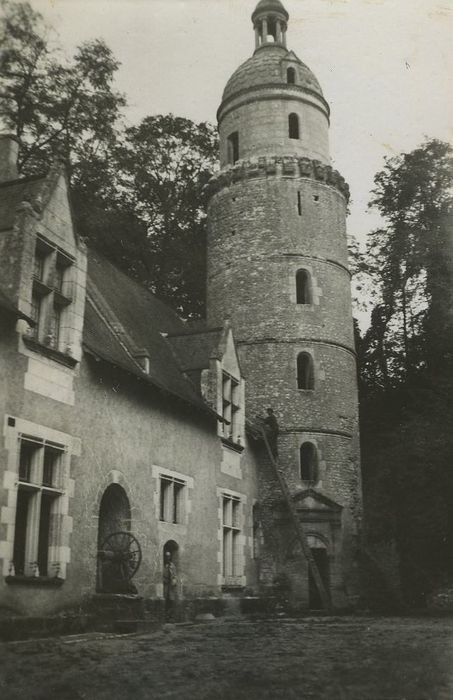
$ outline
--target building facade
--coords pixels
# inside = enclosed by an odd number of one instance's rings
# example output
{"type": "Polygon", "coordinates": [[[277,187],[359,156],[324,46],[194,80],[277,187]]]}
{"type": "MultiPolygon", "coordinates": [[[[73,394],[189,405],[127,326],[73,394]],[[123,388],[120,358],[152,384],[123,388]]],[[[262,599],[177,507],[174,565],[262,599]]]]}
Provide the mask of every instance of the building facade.
{"type": "Polygon", "coordinates": [[[360,494],[356,377],[345,231],[348,186],[329,164],[328,137],[329,109],[315,77],[286,46],[287,13],[278,0],[261,0],[253,14],[256,52],[229,80],[218,112],[221,169],[210,184],[208,261],[208,323],[191,325],[86,245],[73,226],[68,186],[62,166],[56,163],[47,175],[24,178],[16,173],[17,143],[9,136],[0,137],[0,569],[0,607],[21,614],[45,614],[74,607],[99,592],[122,593],[113,561],[105,558],[109,541],[125,547],[140,545],[142,560],[132,583],[145,598],[163,598],[163,555],[169,551],[177,569],[179,598],[270,593],[284,580],[288,596],[299,606],[319,607],[318,595],[287,518],[287,508],[255,423],[272,406],[279,422],[278,457],[311,549],[335,608],[351,606],[360,592],[355,556],[360,532],[360,494]]]}

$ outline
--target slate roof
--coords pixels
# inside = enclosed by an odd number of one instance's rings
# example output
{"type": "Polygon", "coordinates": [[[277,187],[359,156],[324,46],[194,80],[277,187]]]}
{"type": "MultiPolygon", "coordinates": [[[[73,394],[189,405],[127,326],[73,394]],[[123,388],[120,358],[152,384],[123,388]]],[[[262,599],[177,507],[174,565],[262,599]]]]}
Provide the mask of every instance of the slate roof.
{"type": "Polygon", "coordinates": [[[222,102],[239,92],[263,85],[280,85],[288,88],[286,73],[282,74],[281,63],[284,59],[296,60],[299,67],[299,78],[296,84],[314,91],[322,96],[322,92],[319,82],[311,70],[290,51],[280,45],[269,43],[261,47],[247,60],[237,68],[227,83],[222,96],[222,102]]]}
{"type": "Polygon", "coordinates": [[[218,357],[218,349],[223,331],[222,327],[210,330],[189,332],[179,335],[172,335],[168,337],[168,341],[172,347],[177,358],[180,366],[183,371],[188,371],[208,369],[211,357],[218,357]]]}
{"type": "Polygon", "coordinates": [[[35,175],[30,177],[2,183],[0,183],[0,230],[9,230],[14,226],[17,210],[22,201],[31,201],[38,190],[41,184],[45,179],[45,175],[35,175]]]}
{"type": "Polygon", "coordinates": [[[207,411],[212,412],[197,392],[194,386],[183,374],[165,336],[169,333],[182,333],[186,324],[165,304],[159,300],[151,293],[115,267],[97,252],[88,251],[88,284],[83,339],[85,349],[98,357],[123,369],[170,394],[207,411]],[[149,356],[150,369],[148,374],[143,371],[133,356],[136,351],[144,348],[149,356]]]}
{"type": "Polygon", "coordinates": [[[17,318],[21,318],[26,320],[30,324],[34,326],[35,322],[28,316],[19,310],[15,303],[11,300],[7,293],[0,288],[0,308],[17,318]]]}

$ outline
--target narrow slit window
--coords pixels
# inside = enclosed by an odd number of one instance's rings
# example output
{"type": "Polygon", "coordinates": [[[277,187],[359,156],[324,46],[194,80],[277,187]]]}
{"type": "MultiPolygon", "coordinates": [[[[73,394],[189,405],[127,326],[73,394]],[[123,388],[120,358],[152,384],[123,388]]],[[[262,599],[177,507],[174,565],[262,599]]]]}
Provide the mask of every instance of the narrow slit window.
{"type": "Polygon", "coordinates": [[[311,304],[312,300],[311,279],[308,271],[304,269],[299,269],[296,274],[296,303],[304,305],[311,304]]]}
{"type": "Polygon", "coordinates": [[[291,113],[288,118],[289,138],[292,139],[299,139],[299,119],[297,113],[291,113]]]}
{"type": "Polygon", "coordinates": [[[290,84],[295,84],[295,77],[296,79],[295,69],[291,67],[290,66],[287,70],[287,83],[290,84]]]}
{"type": "Polygon", "coordinates": [[[297,383],[298,389],[306,390],[310,390],[314,389],[314,373],[313,360],[310,354],[302,351],[297,358],[297,383]]]}
{"type": "Polygon", "coordinates": [[[297,193],[297,203],[298,215],[301,216],[302,212],[302,211],[301,192],[299,190],[297,193]]]}
{"type": "Polygon", "coordinates": [[[232,164],[236,163],[239,159],[239,136],[238,132],[234,132],[227,137],[228,156],[228,163],[232,164]]]}
{"type": "Polygon", "coordinates": [[[318,455],[316,446],[310,442],[303,442],[300,448],[300,474],[301,480],[309,484],[315,484],[318,480],[318,455]]]}

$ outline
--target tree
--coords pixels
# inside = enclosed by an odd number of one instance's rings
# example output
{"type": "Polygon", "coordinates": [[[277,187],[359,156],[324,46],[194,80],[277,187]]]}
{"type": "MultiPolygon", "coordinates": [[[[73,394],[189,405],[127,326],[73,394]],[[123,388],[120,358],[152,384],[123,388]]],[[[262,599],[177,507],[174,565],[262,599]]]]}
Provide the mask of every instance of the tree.
{"type": "Polygon", "coordinates": [[[199,316],[204,314],[206,278],[206,198],[204,188],[212,174],[217,160],[217,136],[213,127],[205,123],[195,124],[188,119],[167,115],[146,117],[139,125],[128,128],[120,145],[115,151],[116,186],[117,196],[123,211],[131,212],[147,228],[147,236],[140,254],[141,265],[148,270],[147,284],[160,297],[188,316],[199,316]]]}
{"type": "Polygon", "coordinates": [[[453,481],[450,465],[453,444],[451,434],[453,380],[453,216],[453,149],[447,144],[432,139],[411,152],[387,160],[384,169],[376,175],[372,204],[378,207],[387,224],[371,234],[366,256],[357,267],[373,280],[375,292],[370,328],[359,341],[362,465],[365,507],[369,541],[396,542],[400,556],[402,580],[408,602],[419,605],[429,592],[440,586],[453,573],[448,554],[453,542],[453,481]]]}
{"type": "Polygon", "coordinates": [[[374,375],[380,377],[381,386],[396,385],[410,374],[426,366],[435,367],[452,354],[453,326],[451,312],[453,281],[452,235],[451,231],[453,204],[453,149],[449,144],[430,139],[410,153],[387,159],[383,170],[377,173],[371,206],[377,207],[388,225],[371,233],[362,270],[367,272],[373,279],[376,309],[370,329],[365,339],[380,366],[374,375]]]}
{"type": "Polygon", "coordinates": [[[55,155],[65,159],[70,180],[77,227],[81,235],[113,261],[186,316],[203,315],[206,278],[205,251],[206,201],[202,190],[213,169],[216,158],[216,135],[213,127],[168,115],[148,117],[140,124],[125,130],[120,123],[125,100],[114,88],[114,80],[119,64],[103,41],[99,39],[88,42],[79,47],[71,61],[65,61],[50,40],[51,31],[28,3],[0,0],[3,12],[0,28],[0,87],[2,118],[5,126],[18,137],[20,144],[19,166],[23,175],[46,171],[55,155]]]}
{"type": "Polygon", "coordinates": [[[19,168],[23,174],[45,171],[56,154],[65,159],[71,180],[101,188],[106,175],[99,175],[107,165],[109,154],[116,141],[116,127],[125,98],[113,89],[114,77],[119,65],[104,42],[98,39],[82,44],[70,62],[62,60],[58,50],[50,47],[50,30],[45,24],[41,15],[35,12],[27,2],[16,3],[9,0],[2,0],[3,15],[0,24],[0,74],[1,116],[6,127],[18,137],[20,143],[19,168]]]}

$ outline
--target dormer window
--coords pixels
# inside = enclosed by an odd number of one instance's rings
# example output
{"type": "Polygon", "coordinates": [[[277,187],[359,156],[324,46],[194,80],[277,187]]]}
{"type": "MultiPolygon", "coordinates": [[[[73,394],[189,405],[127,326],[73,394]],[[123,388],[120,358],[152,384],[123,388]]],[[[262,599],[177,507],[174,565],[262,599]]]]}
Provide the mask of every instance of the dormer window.
{"type": "Polygon", "coordinates": [[[240,412],[240,381],[223,371],[222,376],[222,404],[223,408],[222,412],[223,424],[223,437],[234,442],[238,442],[240,437],[239,410],[240,412]]]}
{"type": "Polygon", "coordinates": [[[38,236],[36,243],[33,265],[32,290],[30,309],[30,313],[36,325],[31,331],[31,335],[40,343],[56,350],[60,350],[64,340],[62,332],[66,310],[72,301],[70,287],[70,269],[74,262],[72,258],[42,237],[38,236]]]}
{"type": "Polygon", "coordinates": [[[290,84],[295,84],[296,80],[296,73],[294,68],[293,67],[289,67],[287,70],[287,83],[290,84]]]}
{"type": "Polygon", "coordinates": [[[239,135],[237,131],[229,135],[227,139],[228,159],[228,164],[235,164],[239,159],[239,135]]]}
{"type": "Polygon", "coordinates": [[[41,252],[38,248],[35,252],[34,263],[33,274],[34,278],[39,279],[37,280],[43,281],[44,277],[45,256],[42,251],[41,252]]]}

